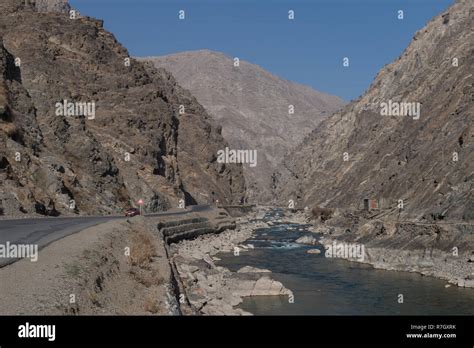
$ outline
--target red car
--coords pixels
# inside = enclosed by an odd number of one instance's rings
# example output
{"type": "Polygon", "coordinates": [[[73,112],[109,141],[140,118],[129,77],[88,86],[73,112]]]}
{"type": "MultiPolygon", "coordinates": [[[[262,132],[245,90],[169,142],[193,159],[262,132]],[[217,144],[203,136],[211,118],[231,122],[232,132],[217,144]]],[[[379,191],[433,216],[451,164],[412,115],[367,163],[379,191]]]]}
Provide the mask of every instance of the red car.
{"type": "Polygon", "coordinates": [[[139,215],[140,215],[140,210],[136,208],[130,208],[126,210],[125,211],[125,216],[128,217],[133,217],[139,215]]]}

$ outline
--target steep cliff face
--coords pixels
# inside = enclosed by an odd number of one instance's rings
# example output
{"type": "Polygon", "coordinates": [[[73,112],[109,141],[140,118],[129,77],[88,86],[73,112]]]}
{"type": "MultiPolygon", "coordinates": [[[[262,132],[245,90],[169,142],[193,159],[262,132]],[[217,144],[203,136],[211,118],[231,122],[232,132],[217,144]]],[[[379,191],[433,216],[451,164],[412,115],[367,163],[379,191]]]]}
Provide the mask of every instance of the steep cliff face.
{"type": "Polygon", "coordinates": [[[179,199],[184,198],[188,203],[205,202],[218,199],[222,202],[239,201],[245,190],[241,166],[219,164],[216,160],[217,149],[227,146],[218,127],[192,95],[178,85],[172,76],[164,70],[132,60],[128,63],[129,54],[116,40],[113,35],[103,29],[101,21],[90,18],[71,19],[65,11],[38,12],[38,2],[6,0],[0,4],[0,157],[0,205],[5,215],[21,212],[46,214],[93,213],[110,213],[143,199],[149,212],[176,205],[179,199]]]}
{"type": "Polygon", "coordinates": [[[172,73],[183,87],[188,89],[206,109],[212,117],[222,124],[224,137],[228,140],[233,149],[248,149],[257,151],[257,166],[244,165],[244,173],[246,180],[249,200],[267,203],[272,200],[272,176],[288,150],[295,146],[325,118],[344,105],[340,98],[315,91],[309,87],[284,80],[253,64],[240,60],[238,66],[234,66],[234,59],[222,53],[208,50],[198,50],[158,57],[142,58],[154,63],[156,67],[164,68],[172,73]]]}
{"type": "Polygon", "coordinates": [[[393,209],[393,213],[406,218],[433,220],[472,220],[474,216],[473,197],[474,159],[474,76],[474,2],[461,0],[457,2],[444,13],[436,17],[415,35],[409,46],[398,59],[381,70],[368,90],[363,96],[320,124],[284,161],[285,169],[280,172],[277,196],[283,203],[293,198],[300,207],[319,205],[330,207],[361,208],[365,199],[375,199],[383,209],[393,209]],[[412,103],[414,109],[402,116],[385,116],[385,107],[390,104],[391,115],[397,115],[395,103],[412,103]],[[403,200],[403,210],[398,210],[399,200],[403,200]],[[420,107],[419,117],[415,114],[418,103],[420,107]]]}

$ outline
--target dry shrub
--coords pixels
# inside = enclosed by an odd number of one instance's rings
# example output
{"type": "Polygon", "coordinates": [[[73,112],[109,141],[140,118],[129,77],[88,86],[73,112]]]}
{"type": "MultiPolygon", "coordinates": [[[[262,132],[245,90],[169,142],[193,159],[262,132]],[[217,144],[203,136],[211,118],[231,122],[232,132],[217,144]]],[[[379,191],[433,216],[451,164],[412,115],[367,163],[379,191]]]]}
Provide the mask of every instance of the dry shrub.
{"type": "Polygon", "coordinates": [[[100,302],[98,294],[96,292],[86,289],[86,293],[89,300],[94,306],[98,307],[102,307],[101,303],[100,302]]]}
{"type": "Polygon", "coordinates": [[[154,314],[158,313],[159,309],[158,301],[157,300],[157,296],[152,293],[150,293],[145,297],[144,310],[146,311],[154,314]]]}
{"type": "Polygon", "coordinates": [[[163,277],[159,274],[158,270],[155,269],[151,270],[136,269],[131,271],[131,273],[136,281],[148,288],[152,286],[161,285],[165,282],[163,277]]]}
{"type": "Polygon", "coordinates": [[[137,266],[141,268],[147,268],[151,261],[154,256],[156,256],[156,252],[155,243],[152,236],[148,234],[141,232],[137,232],[133,234],[131,242],[130,257],[132,266],[137,266]]]}
{"type": "Polygon", "coordinates": [[[333,214],[333,209],[327,208],[322,208],[317,206],[312,209],[312,214],[313,218],[318,219],[319,219],[323,222],[331,218],[333,214]]]}

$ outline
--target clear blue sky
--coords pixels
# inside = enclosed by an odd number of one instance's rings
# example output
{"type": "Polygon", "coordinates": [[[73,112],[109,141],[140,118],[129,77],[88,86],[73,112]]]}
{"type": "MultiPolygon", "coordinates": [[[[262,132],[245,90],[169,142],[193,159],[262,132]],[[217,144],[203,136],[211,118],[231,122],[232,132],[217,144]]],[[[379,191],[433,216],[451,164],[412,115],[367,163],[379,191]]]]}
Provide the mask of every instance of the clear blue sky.
{"type": "Polygon", "coordinates": [[[399,56],[408,44],[416,31],[424,26],[429,20],[452,4],[454,0],[70,0],[71,5],[76,8],[84,15],[104,19],[106,29],[114,33],[118,40],[127,47],[132,56],[155,56],[200,49],[212,49],[254,63],[285,79],[309,85],[318,90],[339,96],[348,101],[356,98],[366,90],[379,69],[399,56]],[[350,68],[342,68],[342,57],[350,57],[350,68]],[[182,9],[186,11],[186,20],[178,20],[178,12],[182,9]],[[295,10],[295,21],[288,20],[289,9],[295,10]],[[404,20],[399,20],[396,14],[399,9],[404,10],[404,20]]]}

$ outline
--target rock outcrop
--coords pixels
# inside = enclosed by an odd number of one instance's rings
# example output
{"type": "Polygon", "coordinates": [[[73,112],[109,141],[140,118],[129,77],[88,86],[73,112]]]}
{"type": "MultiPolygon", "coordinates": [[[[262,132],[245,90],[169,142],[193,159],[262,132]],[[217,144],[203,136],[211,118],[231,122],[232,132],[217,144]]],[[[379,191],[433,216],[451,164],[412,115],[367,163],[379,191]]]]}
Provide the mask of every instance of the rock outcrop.
{"type": "MultiPolygon", "coordinates": [[[[366,93],[357,100],[321,123],[302,143],[287,156],[278,178],[277,197],[284,203],[293,198],[299,208],[316,206],[361,209],[367,204],[392,217],[403,220],[411,219],[429,222],[446,221],[472,221],[474,217],[473,189],[474,167],[474,75],[474,33],[471,26],[474,21],[474,5],[472,1],[460,0],[417,32],[409,46],[398,59],[381,70],[366,93]],[[399,116],[384,116],[384,103],[394,105],[398,103],[411,103],[414,109],[399,116]],[[419,105],[421,114],[416,115],[416,109],[419,105]]],[[[391,115],[398,114],[393,106],[391,115]]]]}
{"type": "Polygon", "coordinates": [[[235,230],[227,230],[219,234],[202,235],[193,240],[183,240],[176,244],[172,244],[170,248],[171,261],[176,267],[178,276],[182,285],[183,294],[195,312],[208,315],[248,315],[249,313],[234,307],[241,303],[244,297],[253,296],[289,296],[293,295],[292,291],[286,288],[282,283],[271,278],[271,271],[247,266],[242,267],[238,272],[233,272],[226,268],[216,265],[215,261],[220,260],[215,256],[221,252],[235,252],[236,248],[243,252],[247,252],[241,243],[250,238],[256,228],[267,226],[264,222],[250,223],[240,220],[235,230]]]}
{"type": "Polygon", "coordinates": [[[221,53],[207,50],[199,50],[159,57],[142,58],[152,62],[158,67],[164,68],[172,73],[183,87],[187,88],[208,111],[212,117],[221,123],[224,137],[228,140],[233,149],[244,149],[257,150],[257,164],[254,168],[246,164],[243,168],[247,184],[249,201],[266,203],[270,202],[273,182],[272,177],[286,152],[298,144],[322,120],[343,106],[343,102],[340,98],[324,94],[314,90],[309,87],[284,80],[268,72],[256,65],[240,60],[238,66],[234,65],[234,59],[221,53]],[[290,113],[290,106],[294,107],[294,113],[290,113]]]}
{"type": "Polygon", "coordinates": [[[67,0],[34,0],[35,5],[38,12],[50,12],[63,13],[67,13],[71,10],[71,6],[69,4],[67,0]]]}
{"type": "Polygon", "coordinates": [[[317,243],[317,239],[312,236],[303,236],[299,238],[295,241],[295,242],[299,244],[314,245],[318,244],[317,243]]]}
{"type": "Polygon", "coordinates": [[[69,7],[65,1],[36,1],[2,0],[0,9],[0,213],[11,215],[27,213],[49,215],[67,214],[114,213],[140,199],[144,199],[146,211],[156,211],[177,205],[180,198],[189,204],[210,202],[217,199],[225,203],[240,201],[246,191],[241,165],[216,163],[217,150],[228,146],[221,134],[221,130],[191,94],[179,86],[168,72],[129,58],[127,50],[119,44],[112,34],[103,29],[103,21],[81,16],[73,19],[66,13],[69,7]]]}

